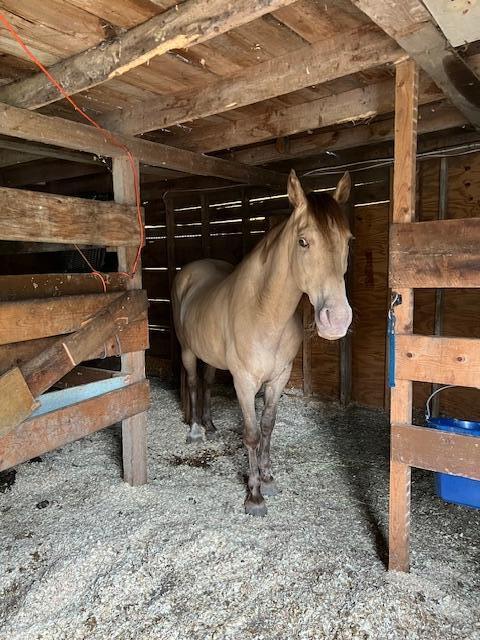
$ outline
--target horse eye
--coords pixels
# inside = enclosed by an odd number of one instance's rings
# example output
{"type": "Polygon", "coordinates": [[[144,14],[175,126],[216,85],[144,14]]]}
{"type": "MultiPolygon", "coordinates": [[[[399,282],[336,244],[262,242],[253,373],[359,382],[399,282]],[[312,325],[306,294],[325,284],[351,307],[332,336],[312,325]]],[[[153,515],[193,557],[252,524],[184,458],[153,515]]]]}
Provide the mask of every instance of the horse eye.
{"type": "Polygon", "coordinates": [[[309,244],[307,240],[305,238],[301,237],[299,240],[299,244],[300,246],[305,248],[309,246],[309,244]]]}

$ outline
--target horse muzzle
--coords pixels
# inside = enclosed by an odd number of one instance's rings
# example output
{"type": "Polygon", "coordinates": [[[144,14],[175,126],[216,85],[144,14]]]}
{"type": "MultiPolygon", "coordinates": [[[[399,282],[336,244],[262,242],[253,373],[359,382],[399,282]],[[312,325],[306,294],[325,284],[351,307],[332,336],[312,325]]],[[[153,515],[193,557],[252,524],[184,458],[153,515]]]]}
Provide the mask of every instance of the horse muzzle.
{"type": "Polygon", "coordinates": [[[319,337],[329,340],[336,340],[345,336],[352,321],[352,309],[347,303],[346,305],[339,305],[323,306],[315,315],[315,319],[317,330],[319,337]]]}

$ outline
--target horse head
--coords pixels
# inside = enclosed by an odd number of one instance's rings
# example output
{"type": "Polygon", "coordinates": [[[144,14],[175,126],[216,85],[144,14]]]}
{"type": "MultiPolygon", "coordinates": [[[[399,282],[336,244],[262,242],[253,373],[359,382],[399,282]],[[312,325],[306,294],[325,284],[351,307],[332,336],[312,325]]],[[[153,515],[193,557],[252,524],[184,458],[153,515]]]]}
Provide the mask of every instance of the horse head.
{"type": "Polygon", "coordinates": [[[319,337],[331,340],[339,339],[346,334],[352,320],[352,311],[347,298],[344,278],[347,268],[350,238],[352,237],[347,220],[340,205],[346,202],[350,194],[351,180],[347,171],[339,181],[333,196],[326,193],[305,193],[293,169],[288,178],[288,197],[294,209],[287,224],[291,234],[290,266],[298,288],[307,294],[315,311],[315,323],[319,337]]]}

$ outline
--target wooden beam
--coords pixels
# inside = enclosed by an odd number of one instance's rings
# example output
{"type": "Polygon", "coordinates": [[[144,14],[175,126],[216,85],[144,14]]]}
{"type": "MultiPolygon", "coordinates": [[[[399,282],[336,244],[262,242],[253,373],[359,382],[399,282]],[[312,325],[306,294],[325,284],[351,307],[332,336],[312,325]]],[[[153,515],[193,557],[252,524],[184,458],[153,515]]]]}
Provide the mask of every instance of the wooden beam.
{"type": "MultiPolygon", "coordinates": [[[[71,95],[88,89],[127,72],[146,63],[153,58],[175,49],[182,49],[203,42],[258,18],[270,12],[293,3],[296,0],[237,0],[233,1],[219,0],[186,0],[115,38],[82,52],[51,66],[49,70],[66,91],[71,95]]],[[[35,109],[63,98],[42,72],[0,88],[0,102],[31,109],[35,109]]]]}
{"type": "Polygon", "coordinates": [[[149,385],[146,380],[111,392],[76,403],[58,410],[30,418],[0,439],[0,471],[4,470],[76,440],[146,410],[149,406],[149,385]]]}
{"type": "Polygon", "coordinates": [[[61,118],[45,116],[37,113],[3,104],[0,108],[0,133],[11,136],[65,147],[117,158],[125,155],[125,149],[118,146],[123,144],[139,161],[152,166],[173,169],[199,175],[208,175],[251,184],[260,184],[268,186],[285,186],[287,177],[265,169],[255,168],[229,161],[132,137],[114,134],[118,144],[109,141],[106,136],[93,127],[61,118]]]}
{"type": "Polygon", "coordinates": [[[392,37],[431,78],[465,117],[470,122],[477,128],[480,128],[480,79],[469,65],[453,48],[443,34],[437,27],[430,15],[420,0],[409,0],[403,3],[396,0],[351,0],[361,10],[376,24],[392,37]]]}
{"type": "Polygon", "coordinates": [[[241,70],[233,76],[208,84],[202,89],[197,88],[170,96],[158,96],[138,106],[115,110],[102,117],[101,122],[107,128],[127,134],[138,134],[206,117],[266,100],[311,86],[321,84],[343,76],[355,73],[398,60],[403,54],[400,48],[388,37],[374,27],[368,26],[326,39],[293,52],[241,70]]]}
{"type": "MultiPolygon", "coordinates": [[[[359,124],[355,126],[326,132],[321,131],[290,139],[280,147],[276,141],[257,145],[244,149],[231,151],[224,155],[225,158],[252,165],[283,161],[295,158],[304,158],[317,155],[322,152],[344,150],[366,145],[372,145],[392,141],[394,137],[394,121],[392,117],[372,124],[359,124]]],[[[434,107],[425,105],[419,112],[418,133],[420,135],[460,127],[466,124],[465,118],[453,107],[445,104],[434,107]]]]}
{"type": "MultiPolygon", "coordinates": [[[[395,85],[395,139],[393,223],[408,223],[414,221],[416,196],[415,190],[418,100],[418,69],[413,61],[408,60],[397,65],[395,85]]],[[[392,454],[390,470],[389,544],[389,570],[409,571],[410,510],[410,492],[411,472],[410,467],[396,460],[392,454]]],[[[412,419],[412,382],[399,379],[391,390],[390,420],[392,424],[409,424],[412,419]]],[[[403,288],[396,291],[401,295],[402,303],[396,307],[396,333],[411,334],[413,329],[413,290],[403,288]]]]}
{"type": "Polygon", "coordinates": [[[425,336],[421,335],[398,335],[396,345],[396,377],[401,380],[411,380],[480,388],[480,339],[475,339],[425,336]]]}
{"type": "Polygon", "coordinates": [[[390,242],[390,258],[389,279],[391,287],[439,288],[480,288],[480,218],[466,218],[412,223],[394,224],[391,229],[390,242]]]}
{"type": "Polygon", "coordinates": [[[480,444],[477,438],[470,436],[444,432],[431,428],[408,425],[392,425],[392,454],[396,463],[439,472],[448,473],[480,480],[480,444]]]}
{"type": "Polygon", "coordinates": [[[7,187],[18,187],[22,186],[48,182],[59,179],[67,179],[87,175],[93,175],[105,172],[105,166],[100,164],[71,163],[51,158],[47,159],[35,158],[37,159],[22,164],[0,169],[0,185],[7,187]]]}
{"type": "Polygon", "coordinates": [[[14,368],[0,375],[0,388],[2,396],[2,402],[0,406],[0,438],[12,430],[13,427],[19,424],[31,415],[38,405],[21,372],[18,368],[14,368]]]}
{"type": "Polygon", "coordinates": [[[53,195],[37,192],[4,188],[0,188],[0,239],[5,240],[64,243],[69,244],[93,244],[102,246],[117,245],[138,245],[140,235],[135,207],[100,201],[53,195]]]}
{"type": "Polygon", "coordinates": [[[76,162],[95,165],[105,165],[102,160],[89,153],[78,152],[50,146],[45,144],[38,144],[22,140],[18,140],[10,138],[0,137],[0,149],[21,153],[21,154],[34,156],[38,158],[43,158],[45,157],[66,160],[70,162],[76,162]]]}
{"type": "MultiPolygon", "coordinates": [[[[97,350],[90,358],[95,359],[102,359],[147,349],[149,345],[148,329],[145,317],[127,326],[115,336],[111,337],[104,343],[97,350]]],[[[57,340],[57,336],[41,338],[8,344],[0,345],[0,375],[14,367],[20,367],[49,347],[57,340]]]]}
{"type": "MultiPolygon", "coordinates": [[[[311,129],[316,129],[346,123],[352,124],[370,119],[381,114],[392,112],[394,108],[393,97],[393,86],[391,81],[385,81],[356,89],[303,104],[272,111],[270,107],[265,109],[263,113],[255,117],[247,117],[231,122],[202,127],[195,127],[192,131],[170,138],[169,143],[194,151],[209,152],[249,144],[299,133],[311,129]]],[[[419,101],[423,104],[428,104],[442,99],[442,93],[428,80],[423,86],[419,101]]]]}

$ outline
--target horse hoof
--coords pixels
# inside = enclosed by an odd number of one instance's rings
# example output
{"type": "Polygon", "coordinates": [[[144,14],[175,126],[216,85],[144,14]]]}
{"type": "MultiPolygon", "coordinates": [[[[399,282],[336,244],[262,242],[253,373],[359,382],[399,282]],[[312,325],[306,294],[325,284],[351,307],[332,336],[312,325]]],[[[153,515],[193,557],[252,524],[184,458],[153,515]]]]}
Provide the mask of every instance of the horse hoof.
{"type": "Polygon", "coordinates": [[[250,500],[245,500],[245,512],[247,515],[263,517],[267,515],[267,508],[265,503],[262,499],[261,502],[254,502],[250,500]]]}
{"type": "Polygon", "coordinates": [[[273,497],[278,495],[282,493],[282,491],[273,480],[271,481],[261,481],[261,492],[263,496],[273,497]]]}
{"type": "Polygon", "coordinates": [[[189,444],[203,441],[203,430],[198,424],[194,423],[190,428],[186,438],[186,443],[189,444]]]}

